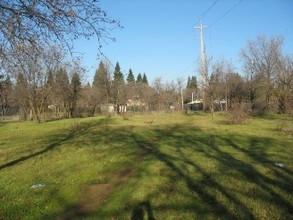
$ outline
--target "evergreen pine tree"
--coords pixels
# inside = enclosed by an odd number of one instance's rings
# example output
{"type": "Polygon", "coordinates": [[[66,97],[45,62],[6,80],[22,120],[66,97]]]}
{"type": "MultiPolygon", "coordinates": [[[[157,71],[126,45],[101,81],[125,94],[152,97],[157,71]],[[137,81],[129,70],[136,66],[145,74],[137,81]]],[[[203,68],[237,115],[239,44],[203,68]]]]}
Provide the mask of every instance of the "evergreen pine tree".
{"type": "Polygon", "coordinates": [[[75,117],[76,115],[76,107],[78,98],[81,88],[81,84],[79,75],[75,72],[76,73],[73,73],[70,86],[71,91],[70,104],[70,117],[75,117]]]}
{"type": "Polygon", "coordinates": [[[5,77],[2,75],[0,75],[0,95],[3,90],[3,84],[2,86],[3,82],[2,79],[5,77]]]}
{"type": "Polygon", "coordinates": [[[196,76],[191,76],[193,77],[188,77],[187,84],[187,89],[191,89],[196,90],[198,88],[197,84],[197,80],[196,76]]]}
{"type": "Polygon", "coordinates": [[[188,88],[186,89],[190,88],[190,76],[188,76],[186,88],[188,88]]]}
{"type": "Polygon", "coordinates": [[[97,100],[99,104],[102,104],[109,103],[109,102],[111,87],[110,77],[107,69],[104,63],[101,61],[99,65],[99,67],[96,71],[93,82],[93,87],[98,94],[97,100]]]}
{"type": "Polygon", "coordinates": [[[129,72],[127,78],[127,83],[130,84],[134,84],[135,82],[135,78],[131,69],[129,69],[129,72]]]}
{"type": "Polygon", "coordinates": [[[120,84],[124,83],[124,77],[122,71],[121,73],[121,69],[119,63],[117,62],[115,67],[114,74],[114,83],[116,83],[120,84]]]}
{"type": "Polygon", "coordinates": [[[106,68],[103,62],[101,61],[99,65],[99,68],[96,70],[93,82],[93,86],[97,88],[101,86],[103,86],[107,84],[108,83],[108,79],[107,72],[106,68]]]}
{"type": "Polygon", "coordinates": [[[55,98],[57,101],[58,105],[62,107],[63,109],[63,113],[68,113],[69,102],[70,92],[70,85],[68,75],[66,71],[66,70],[61,68],[57,71],[54,86],[54,90],[55,98]]]}
{"type": "MultiPolygon", "coordinates": [[[[1,113],[2,115],[6,115],[9,109],[10,103],[11,105],[12,97],[13,85],[11,80],[9,76],[9,74],[4,81],[1,81],[0,79],[0,105],[1,113]]],[[[1,74],[0,77],[1,79],[1,74]]]]}
{"type": "Polygon", "coordinates": [[[141,73],[139,73],[137,77],[136,83],[142,83],[142,79],[143,81],[141,73]]]}
{"type": "Polygon", "coordinates": [[[195,89],[197,89],[197,78],[194,76],[192,76],[190,82],[190,88],[195,89]]]}
{"type": "Polygon", "coordinates": [[[148,81],[145,73],[143,74],[142,83],[143,83],[147,85],[148,85],[148,81]]]}

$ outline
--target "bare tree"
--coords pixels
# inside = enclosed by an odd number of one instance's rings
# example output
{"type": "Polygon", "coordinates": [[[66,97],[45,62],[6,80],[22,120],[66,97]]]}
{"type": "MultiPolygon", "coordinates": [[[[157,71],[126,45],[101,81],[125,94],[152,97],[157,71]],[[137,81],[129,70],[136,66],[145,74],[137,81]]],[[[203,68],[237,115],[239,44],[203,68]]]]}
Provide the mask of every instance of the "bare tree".
{"type": "Polygon", "coordinates": [[[275,90],[275,94],[277,98],[278,104],[278,112],[281,113],[288,113],[292,112],[293,108],[293,57],[289,56],[285,56],[287,57],[279,57],[279,59],[277,63],[277,70],[278,74],[277,76],[275,90]]]}
{"type": "Polygon", "coordinates": [[[154,96],[152,97],[153,101],[152,102],[155,107],[156,105],[158,109],[157,110],[161,111],[163,110],[163,106],[165,101],[164,92],[164,86],[161,78],[157,77],[159,78],[155,78],[152,86],[154,90],[154,96]]]}
{"type": "Polygon", "coordinates": [[[178,78],[177,81],[177,94],[181,97],[177,99],[181,100],[180,101],[180,107],[181,111],[184,111],[184,97],[183,88],[183,84],[184,80],[182,78],[178,78]]]}
{"type": "Polygon", "coordinates": [[[282,54],[281,52],[283,40],[281,37],[277,37],[267,38],[264,36],[259,36],[256,40],[248,42],[246,48],[242,49],[240,54],[243,61],[246,72],[250,74],[251,85],[254,85],[255,94],[264,104],[263,111],[271,110],[270,109],[272,105],[272,100],[274,93],[274,89],[278,73],[277,68],[277,62],[282,54]]]}
{"type": "Polygon", "coordinates": [[[10,63],[6,63],[5,69],[11,73],[22,74],[23,79],[25,82],[22,86],[26,85],[26,89],[27,93],[26,93],[22,94],[23,98],[28,100],[29,105],[32,112],[33,119],[39,121],[40,119],[40,114],[44,99],[44,92],[42,87],[45,83],[45,76],[46,72],[44,70],[44,64],[42,61],[42,53],[44,52],[28,45],[24,50],[16,52],[13,51],[14,56],[10,63]],[[26,94],[27,97],[23,96],[26,94]]]}
{"type": "Polygon", "coordinates": [[[214,103],[217,98],[219,92],[220,84],[220,74],[218,69],[214,70],[207,80],[206,93],[206,100],[208,104],[209,109],[212,115],[213,118],[214,116],[214,103]]]}
{"type": "Polygon", "coordinates": [[[28,101],[33,116],[35,120],[40,120],[40,113],[45,111],[49,102],[51,105],[54,100],[48,96],[48,91],[52,90],[52,84],[50,87],[46,82],[49,75],[53,79],[60,68],[64,67],[63,58],[65,54],[58,49],[62,48],[73,55],[73,44],[75,39],[84,38],[88,39],[93,38],[97,38],[97,51],[99,51],[103,42],[109,39],[114,40],[110,35],[110,31],[114,28],[121,27],[118,21],[111,18],[100,8],[98,0],[86,0],[82,1],[78,0],[15,0],[11,1],[7,0],[1,0],[0,5],[0,52],[1,72],[10,74],[18,80],[20,75],[23,89],[25,86],[25,93],[22,93],[23,99],[28,101]],[[46,48],[51,48],[49,52],[46,48]],[[55,48],[51,46],[55,44],[55,48]]]}
{"type": "Polygon", "coordinates": [[[42,48],[45,44],[49,45],[53,44],[57,44],[65,46],[72,52],[72,40],[80,38],[87,38],[96,37],[98,41],[98,48],[101,48],[101,43],[107,39],[111,39],[109,32],[112,28],[121,26],[118,21],[110,18],[99,6],[99,1],[95,0],[45,0],[2,0],[0,3],[0,24],[1,28],[0,35],[0,55],[2,60],[9,57],[11,51],[22,50],[24,46],[30,45],[32,47],[42,48]]]}
{"type": "Polygon", "coordinates": [[[219,102],[224,99],[227,99],[227,90],[226,77],[227,73],[231,71],[231,66],[227,61],[223,60],[217,62],[212,65],[210,65],[210,73],[207,78],[207,83],[205,89],[206,100],[205,100],[211,113],[213,117],[214,116],[215,106],[215,102],[219,103],[222,110],[222,104],[219,102]]]}

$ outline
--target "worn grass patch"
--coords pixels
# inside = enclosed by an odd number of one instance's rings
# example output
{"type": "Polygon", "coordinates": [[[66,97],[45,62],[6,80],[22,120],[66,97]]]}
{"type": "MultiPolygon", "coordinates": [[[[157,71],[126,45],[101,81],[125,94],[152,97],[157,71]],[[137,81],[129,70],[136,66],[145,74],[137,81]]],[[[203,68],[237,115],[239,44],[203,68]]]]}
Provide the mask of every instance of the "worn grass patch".
{"type": "Polygon", "coordinates": [[[208,115],[203,114],[190,116],[176,113],[162,113],[160,114],[134,115],[127,120],[117,117],[106,118],[102,117],[57,121],[38,124],[30,122],[22,122],[0,123],[0,219],[220,219],[290,219],[293,214],[293,139],[282,129],[277,129],[281,119],[286,121],[286,128],[292,126],[292,116],[261,118],[252,118],[246,125],[227,125],[220,122],[225,120],[225,115],[218,115],[213,119],[208,115]],[[30,188],[37,183],[43,183],[44,187],[30,188]]]}

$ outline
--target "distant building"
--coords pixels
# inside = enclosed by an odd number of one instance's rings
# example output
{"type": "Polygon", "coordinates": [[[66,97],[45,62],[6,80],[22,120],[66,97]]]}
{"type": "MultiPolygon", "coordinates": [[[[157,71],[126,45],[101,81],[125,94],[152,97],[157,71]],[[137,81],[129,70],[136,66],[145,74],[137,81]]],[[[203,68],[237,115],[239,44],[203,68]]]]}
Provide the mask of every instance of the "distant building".
{"type": "Polygon", "coordinates": [[[197,100],[194,100],[186,104],[186,111],[188,112],[192,112],[203,111],[203,100],[201,99],[197,100]]]}

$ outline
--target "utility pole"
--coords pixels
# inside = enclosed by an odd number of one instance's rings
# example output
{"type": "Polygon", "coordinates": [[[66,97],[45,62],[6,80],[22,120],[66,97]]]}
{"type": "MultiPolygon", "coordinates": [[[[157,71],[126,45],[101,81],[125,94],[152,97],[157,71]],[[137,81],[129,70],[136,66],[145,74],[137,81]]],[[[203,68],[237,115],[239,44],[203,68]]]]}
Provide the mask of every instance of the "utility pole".
{"type": "Polygon", "coordinates": [[[207,78],[206,61],[205,57],[206,58],[205,54],[203,38],[203,28],[206,28],[207,26],[202,25],[201,19],[200,17],[200,21],[199,26],[195,26],[193,27],[199,29],[200,37],[200,65],[201,63],[200,70],[202,79],[201,80],[202,85],[202,89],[203,107],[203,111],[205,108],[205,93],[207,78]]]}

